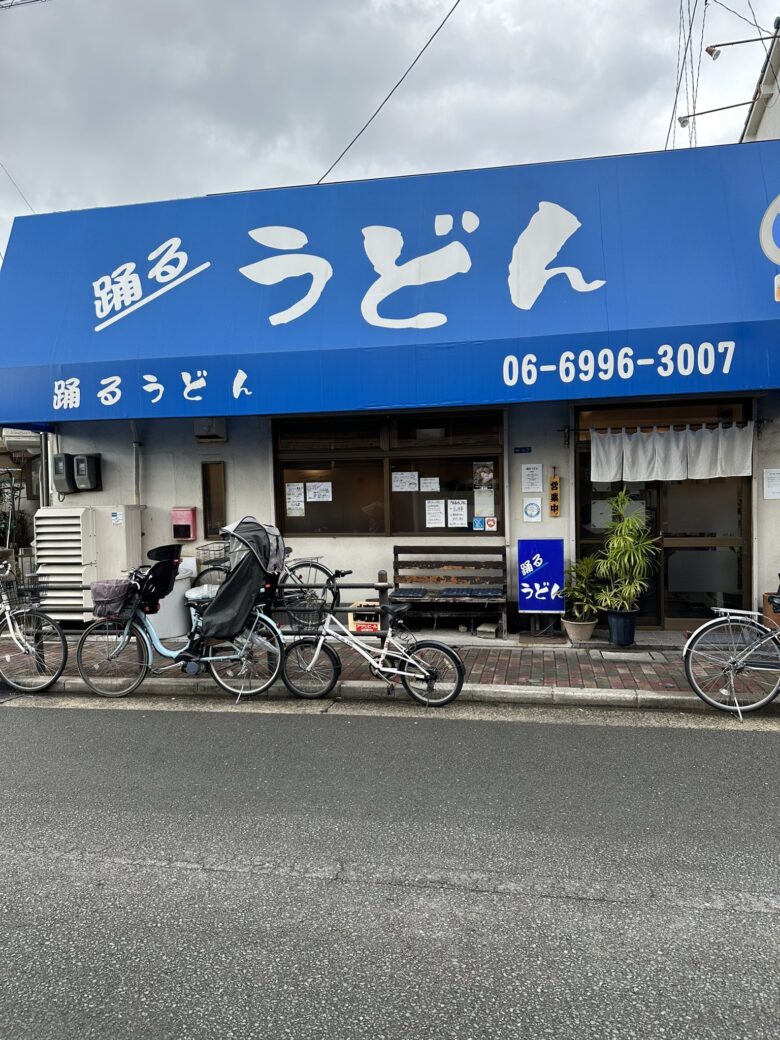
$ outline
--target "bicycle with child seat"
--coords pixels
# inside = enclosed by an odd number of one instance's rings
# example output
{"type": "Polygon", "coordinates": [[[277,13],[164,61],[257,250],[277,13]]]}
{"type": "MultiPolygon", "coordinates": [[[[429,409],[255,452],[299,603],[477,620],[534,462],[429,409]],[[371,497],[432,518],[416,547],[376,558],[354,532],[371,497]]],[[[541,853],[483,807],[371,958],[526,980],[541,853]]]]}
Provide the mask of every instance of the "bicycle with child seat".
{"type": "MultiPolygon", "coordinates": [[[[283,666],[283,639],[275,623],[256,604],[251,610],[242,631],[234,638],[200,646],[196,653],[188,653],[179,646],[167,648],[159,637],[149,616],[156,609],[149,588],[150,576],[155,569],[144,566],[131,571],[127,582],[131,590],[117,616],[99,619],[85,630],[76,649],[76,661],[79,673],[90,689],[104,697],[122,697],[135,691],[149,674],[162,675],[175,667],[194,677],[206,668],[219,686],[238,698],[255,696],[269,688],[279,676],[283,666]],[[155,654],[169,663],[155,666],[155,654]]],[[[190,605],[193,625],[187,645],[193,644],[192,636],[197,633],[199,618],[208,605],[208,599],[190,605]]],[[[177,545],[150,551],[149,558],[160,560],[159,552],[182,549],[177,545]]]]}
{"type": "MultiPolygon", "coordinates": [[[[276,606],[287,614],[294,625],[304,623],[321,604],[324,610],[331,611],[340,605],[340,591],[338,580],[352,574],[351,570],[332,570],[320,561],[322,557],[305,557],[290,559],[292,550],[288,546],[285,550],[285,563],[278,580],[276,606]]],[[[193,587],[218,586],[224,583],[231,570],[227,542],[215,541],[196,548],[196,555],[200,562],[205,565],[193,582],[193,587]]]]}
{"type": "Polygon", "coordinates": [[[457,653],[445,643],[432,639],[419,640],[404,626],[403,619],[411,605],[381,606],[380,611],[391,620],[381,647],[371,647],[351,633],[347,627],[332,614],[319,608],[316,618],[309,618],[308,626],[316,629],[318,634],[297,639],[286,648],[282,678],[289,690],[301,698],[319,698],[327,696],[333,689],[341,673],[341,659],[331,643],[338,643],[357,653],[368,665],[373,675],[387,683],[389,690],[397,680],[414,700],[428,707],[442,707],[454,701],[461,691],[464,679],[464,665],[457,653]]]}
{"type": "Polygon", "coordinates": [[[34,573],[22,579],[18,578],[8,561],[0,566],[0,680],[16,691],[30,693],[44,692],[59,679],[67,665],[68,651],[66,639],[58,623],[39,608],[42,594],[45,589],[45,577],[34,573]]]}
{"type": "MultiPolygon", "coordinates": [[[[724,608],[713,608],[717,616],[699,627],[689,638],[683,651],[686,676],[694,692],[710,707],[742,717],[745,713],[757,710],[771,703],[780,691],[780,625],[757,612],[724,608]]],[[[780,593],[768,597],[772,610],[780,614],[780,593]]]]}

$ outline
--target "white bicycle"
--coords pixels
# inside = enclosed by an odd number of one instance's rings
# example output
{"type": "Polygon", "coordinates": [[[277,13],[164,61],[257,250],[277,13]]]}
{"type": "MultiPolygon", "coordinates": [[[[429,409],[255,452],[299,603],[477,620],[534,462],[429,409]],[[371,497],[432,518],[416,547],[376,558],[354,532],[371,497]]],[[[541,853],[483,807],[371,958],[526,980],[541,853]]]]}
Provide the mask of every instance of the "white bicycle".
{"type": "Polygon", "coordinates": [[[290,691],[303,698],[319,698],[327,696],[335,686],[342,669],[340,657],[328,641],[341,644],[354,651],[367,663],[372,674],[386,682],[390,689],[397,680],[414,700],[428,707],[442,707],[454,701],[461,691],[465,675],[463,662],[453,649],[440,641],[427,639],[418,641],[403,624],[402,618],[410,608],[410,603],[395,607],[382,605],[381,612],[390,619],[389,629],[382,647],[371,647],[351,633],[348,628],[329,612],[322,623],[322,613],[310,626],[318,628],[318,635],[298,639],[285,647],[285,660],[282,679],[290,691]]]}
{"type": "MultiPolygon", "coordinates": [[[[710,707],[737,715],[741,719],[744,713],[759,709],[769,704],[780,693],[780,627],[774,622],[767,623],[763,615],[757,612],[714,607],[717,616],[699,627],[689,638],[683,651],[686,676],[694,692],[710,707]]],[[[773,595],[768,598],[774,612],[780,611],[780,595],[773,595]]]]}

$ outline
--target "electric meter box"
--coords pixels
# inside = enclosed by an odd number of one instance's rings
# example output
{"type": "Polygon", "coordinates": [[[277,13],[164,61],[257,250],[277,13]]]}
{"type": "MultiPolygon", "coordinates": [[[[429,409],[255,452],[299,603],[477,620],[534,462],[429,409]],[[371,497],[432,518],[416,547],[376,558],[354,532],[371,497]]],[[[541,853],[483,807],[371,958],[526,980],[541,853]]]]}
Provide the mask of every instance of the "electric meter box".
{"type": "Polygon", "coordinates": [[[52,479],[54,487],[59,494],[70,494],[77,490],[74,471],[74,455],[65,453],[57,453],[53,455],[52,464],[52,479]]]}
{"type": "Polygon", "coordinates": [[[76,487],[79,491],[101,490],[101,467],[99,454],[81,454],[74,456],[73,464],[74,468],[74,476],[76,487]]]}
{"type": "Polygon", "coordinates": [[[196,519],[196,507],[176,507],[171,510],[172,538],[176,541],[191,541],[195,540],[197,536],[196,519]]]}

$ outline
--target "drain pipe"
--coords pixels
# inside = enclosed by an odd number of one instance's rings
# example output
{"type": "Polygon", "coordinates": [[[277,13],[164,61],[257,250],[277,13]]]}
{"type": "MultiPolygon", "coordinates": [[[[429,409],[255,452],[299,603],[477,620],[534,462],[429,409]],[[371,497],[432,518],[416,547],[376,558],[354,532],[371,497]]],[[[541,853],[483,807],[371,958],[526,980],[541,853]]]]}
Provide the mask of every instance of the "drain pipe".
{"type": "Polygon", "coordinates": [[[131,429],[133,452],[133,484],[134,506],[141,506],[140,485],[140,449],[142,445],[138,438],[138,432],[136,420],[132,419],[130,423],[131,429]]]}
{"type": "Polygon", "coordinates": [[[44,508],[50,506],[50,481],[49,458],[49,434],[45,433],[40,433],[40,459],[39,482],[39,495],[40,507],[44,508]]]}

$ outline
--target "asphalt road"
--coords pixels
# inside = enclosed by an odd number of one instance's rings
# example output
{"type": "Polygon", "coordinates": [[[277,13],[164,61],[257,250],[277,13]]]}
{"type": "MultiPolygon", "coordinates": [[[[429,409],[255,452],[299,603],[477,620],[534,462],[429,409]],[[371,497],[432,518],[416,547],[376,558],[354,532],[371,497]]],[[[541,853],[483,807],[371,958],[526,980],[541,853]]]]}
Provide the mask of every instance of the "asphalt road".
{"type": "Polygon", "coordinates": [[[7,708],[0,709],[0,954],[0,1039],[5,1040],[256,1038],[411,1040],[696,1038],[773,1038],[778,1035],[780,937],[778,734],[747,729],[522,722],[446,721],[414,712],[400,717],[7,708]]]}

